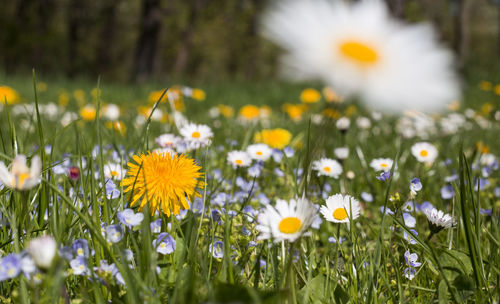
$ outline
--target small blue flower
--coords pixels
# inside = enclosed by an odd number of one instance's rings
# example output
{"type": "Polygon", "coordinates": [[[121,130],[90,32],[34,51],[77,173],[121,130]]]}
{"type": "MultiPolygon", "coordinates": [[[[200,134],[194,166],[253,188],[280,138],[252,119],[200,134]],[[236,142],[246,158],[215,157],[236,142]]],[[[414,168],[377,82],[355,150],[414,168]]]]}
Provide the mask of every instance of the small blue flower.
{"type": "Polygon", "coordinates": [[[113,199],[119,197],[121,193],[119,189],[118,189],[113,181],[109,180],[107,180],[105,185],[106,197],[109,199],[113,199]]]}
{"type": "Polygon", "coordinates": [[[76,256],[82,256],[86,258],[90,257],[89,256],[89,250],[88,241],[85,239],[78,239],[74,241],[72,245],[72,248],[76,256]]]}
{"type": "Polygon", "coordinates": [[[4,281],[5,280],[14,278],[18,276],[22,269],[21,258],[18,254],[9,254],[4,257],[0,260],[0,281],[4,281]]]}
{"type": "Polygon", "coordinates": [[[294,156],[294,152],[293,148],[292,148],[288,146],[284,148],[283,151],[287,158],[290,158],[294,156]]]}
{"type": "Polygon", "coordinates": [[[176,242],[173,238],[172,236],[165,232],[161,233],[160,233],[157,239],[153,240],[153,247],[155,247],[157,252],[164,255],[173,253],[175,251],[176,247],[176,242]]]}
{"type": "Polygon", "coordinates": [[[151,232],[154,233],[159,233],[161,232],[162,220],[161,218],[158,219],[150,223],[151,232]]]}
{"type": "Polygon", "coordinates": [[[446,200],[448,199],[452,199],[454,197],[455,193],[453,186],[450,184],[446,184],[448,185],[443,186],[440,191],[441,193],[441,197],[446,200]]]}
{"type": "Polygon", "coordinates": [[[380,175],[376,177],[379,181],[386,181],[390,179],[391,175],[390,171],[385,171],[380,174],[380,175]]]}
{"type": "Polygon", "coordinates": [[[412,194],[414,195],[418,194],[416,193],[422,189],[422,185],[419,178],[413,178],[410,182],[409,188],[410,188],[412,194]]]}
{"type": "MultiPolygon", "coordinates": [[[[403,235],[404,239],[408,241],[408,242],[413,245],[418,243],[414,240],[410,234],[405,231],[404,230],[403,235]]],[[[410,230],[414,235],[418,236],[418,232],[414,229],[410,229],[410,230]]]]}
{"type": "Polygon", "coordinates": [[[278,163],[280,163],[283,157],[283,152],[280,150],[275,148],[275,149],[272,150],[272,156],[274,161],[278,163]]]}
{"type": "Polygon", "coordinates": [[[362,192],[361,195],[360,194],[362,200],[368,203],[373,201],[373,195],[370,193],[366,192],[362,192]]]}
{"type": "MultiPolygon", "coordinates": [[[[335,244],[337,243],[337,239],[333,236],[332,236],[328,238],[328,241],[331,243],[335,244]]],[[[338,244],[342,244],[346,239],[347,238],[340,237],[338,241],[338,244]]]]}
{"type": "Polygon", "coordinates": [[[219,241],[216,241],[209,245],[209,252],[212,253],[213,257],[219,259],[223,258],[224,254],[224,246],[223,242],[219,241]]]}
{"type": "Polygon", "coordinates": [[[492,209],[487,209],[479,208],[479,213],[483,215],[491,216],[492,214],[492,209]]]}
{"type": "Polygon", "coordinates": [[[381,206],[380,209],[381,212],[387,214],[391,215],[395,213],[389,208],[387,207],[384,211],[384,206],[381,206]]]}
{"type": "Polygon", "coordinates": [[[131,209],[127,208],[122,211],[117,213],[117,217],[123,225],[124,225],[130,228],[136,226],[140,225],[142,221],[144,218],[144,214],[142,213],[136,213],[131,209]]]}
{"type": "Polygon", "coordinates": [[[405,225],[411,228],[415,227],[416,223],[416,220],[411,214],[407,213],[403,213],[403,217],[405,225]]]}
{"type": "Polygon", "coordinates": [[[70,265],[73,271],[73,274],[78,275],[86,275],[87,271],[88,271],[87,260],[84,256],[77,256],[76,258],[70,261],[70,265]]]}
{"type": "Polygon", "coordinates": [[[106,237],[108,242],[115,243],[119,242],[123,237],[123,233],[124,231],[121,225],[117,224],[113,225],[111,225],[106,227],[106,237]]]}

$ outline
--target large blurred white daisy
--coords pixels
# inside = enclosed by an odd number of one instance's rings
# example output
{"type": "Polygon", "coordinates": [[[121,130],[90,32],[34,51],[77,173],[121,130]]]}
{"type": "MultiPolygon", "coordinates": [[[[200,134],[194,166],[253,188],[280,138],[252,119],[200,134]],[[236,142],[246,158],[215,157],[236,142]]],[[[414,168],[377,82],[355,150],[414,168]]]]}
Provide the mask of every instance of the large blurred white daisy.
{"type": "Polygon", "coordinates": [[[390,112],[401,112],[407,109],[426,111],[440,110],[458,97],[458,86],[452,67],[453,57],[451,53],[439,46],[431,26],[424,24],[410,26],[389,17],[385,4],[381,1],[363,1],[350,5],[340,1],[327,2],[326,0],[310,1],[289,0],[279,2],[267,12],[263,20],[264,34],[286,50],[287,54],[283,59],[287,75],[300,79],[319,78],[331,85],[344,96],[358,95],[375,110],[384,110],[390,112]]]}

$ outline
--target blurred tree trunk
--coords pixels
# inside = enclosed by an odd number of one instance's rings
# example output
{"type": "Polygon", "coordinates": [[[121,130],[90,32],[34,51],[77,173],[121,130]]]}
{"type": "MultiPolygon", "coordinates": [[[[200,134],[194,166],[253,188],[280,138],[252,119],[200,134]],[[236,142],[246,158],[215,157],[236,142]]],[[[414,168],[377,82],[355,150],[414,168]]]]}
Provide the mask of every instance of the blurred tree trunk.
{"type": "Polygon", "coordinates": [[[119,0],[111,0],[107,1],[104,1],[104,6],[101,12],[101,19],[105,19],[100,30],[100,41],[98,46],[97,63],[97,67],[100,73],[106,73],[114,66],[114,62],[112,54],[112,47],[114,44],[115,37],[116,17],[117,14],[116,9],[119,4],[119,0]]]}
{"type": "Polygon", "coordinates": [[[405,10],[406,0],[387,0],[387,3],[391,12],[393,15],[394,16],[399,19],[403,19],[404,17],[405,10]]]}
{"type": "Polygon", "coordinates": [[[55,10],[53,0],[37,0],[38,5],[37,9],[38,17],[38,22],[36,27],[37,35],[37,42],[34,47],[32,56],[33,60],[37,65],[42,64],[45,62],[43,59],[45,55],[45,48],[46,44],[44,40],[48,37],[49,33],[48,34],[49,29],[50,17],[55,10]]]}
{"type": "Polygon", "coordinates": [[[458,9],[454,17],[454,30],[455,34],[454,45],[453,45],[458,57],[458,64],[461,69],[464,65],[465,61],[468,54],[468,48],[470,41],[470,14],[473,4],[473,0],[458,0],[458,9]]]}
{"type": "Polygon", "coordinates": [[[186,28],[182,31],[180,44],[177,55],[174,65],[174,70],[175,74],[181,74],[185,72],[191,50],[192,40],[196,27],[198,16],[200,11],[203,6],[203,0],[192,0],[190,1],[186,1],[189,6],[189,11],[188,20],[186,28]]]}
{"type": "Polygon", "coordinates": [[[68,25],[68,62],[67,75],[70,77],[74,77],[77,72],[78,68],[78,44],[80,37],[80,30],[83,23],[84,15],[85,14],[84,9],[83,2],[79,0],[71,0],[69,4],[68,25]]]}
{"type": "Polygon", "coordinates": [[[155,60],[156,52],[161,25],[161,18],[162,16],[160,4],[160,0],[142,0],[142,11],[140,25],[139,36],[137,43],[132,75],[133,79],[140,82],[144,81],[152,74],[155,60]]]}

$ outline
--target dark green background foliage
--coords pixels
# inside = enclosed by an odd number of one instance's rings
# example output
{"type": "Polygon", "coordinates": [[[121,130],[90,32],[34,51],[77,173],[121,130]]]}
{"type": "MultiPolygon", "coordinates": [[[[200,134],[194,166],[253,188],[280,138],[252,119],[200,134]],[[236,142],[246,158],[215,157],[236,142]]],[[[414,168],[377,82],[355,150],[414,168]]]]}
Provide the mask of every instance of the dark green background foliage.
{"type": "MultiPolygon", "coordinates": [[[[3,2],[0,12],[0,70],[8,74],[23,72],[36,68],[40,72],[67,76],[88,75],[94,79],[98,73],[109,80],[126,81],[152,78],[162,80],[195,76],[199,79],[227,78],[250,79],[268,78],[276,75],[278,49],[259,36],[259,21],[262,13],[271,1],[259,0],[116,0],[94,1],[69,0],[11,0],[3,2]]],[[[487,64],[498,60],[500,8],[490,0],[387,0],[392,13],[397,17],[411,22],[426,20],[436,25],[441,40],[458,52],[458,66],[468,62],[487,64]]]]}

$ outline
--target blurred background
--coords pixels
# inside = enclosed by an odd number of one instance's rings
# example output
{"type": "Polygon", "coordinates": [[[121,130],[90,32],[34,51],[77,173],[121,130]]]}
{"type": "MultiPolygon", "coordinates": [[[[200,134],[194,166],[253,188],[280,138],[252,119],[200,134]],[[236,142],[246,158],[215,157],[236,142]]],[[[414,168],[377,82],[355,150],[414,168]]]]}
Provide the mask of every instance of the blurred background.
{"type": "MultiPolygon", "coordinates": [[[[61,77],[86,77],[94,79],[100,74],[107,82],[120,82],[169,81],[173,79],[222,80],[226,79],[249,80],[272,78],[276,76],[279,50],[259,36],[259,22],[261,14],[271,1],[257,0],[112,0],[93,1],[73,0],[10,0],[3,2],[0,12],[0,73],[7,75],[29,74],[33,67],[39,73],[61,77]]],[[[480,78],[490,79],[500,58],[500,0],[386,0],[393,15],[398,18],[413,22],[426,20],[434,24],[441,40],[457,53],[457,67],[466,72],[472,70],[481,74],[480,78]]]]}

